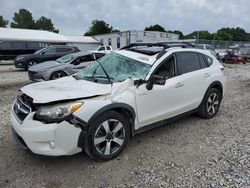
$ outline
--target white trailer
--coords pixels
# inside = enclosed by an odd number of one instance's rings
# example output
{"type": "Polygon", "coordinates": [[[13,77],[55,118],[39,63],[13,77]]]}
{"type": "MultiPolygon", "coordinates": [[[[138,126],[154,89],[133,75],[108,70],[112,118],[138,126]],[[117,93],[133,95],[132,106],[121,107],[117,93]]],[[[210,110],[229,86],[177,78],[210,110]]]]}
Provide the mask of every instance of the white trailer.
{"type": "Polygon", "coordinates": [[[130,30],[132,31],[128,31],[113,33],[98,35],[93,36],[94,38],[104,45],[108,45],[112,46],[113,49],[118,49],[123,47],[132,43],[147,42],[160,42],[175,41],[179,39],[179,35],[177,34],[164,32],[152,31],[146,31],[130,30]]]}

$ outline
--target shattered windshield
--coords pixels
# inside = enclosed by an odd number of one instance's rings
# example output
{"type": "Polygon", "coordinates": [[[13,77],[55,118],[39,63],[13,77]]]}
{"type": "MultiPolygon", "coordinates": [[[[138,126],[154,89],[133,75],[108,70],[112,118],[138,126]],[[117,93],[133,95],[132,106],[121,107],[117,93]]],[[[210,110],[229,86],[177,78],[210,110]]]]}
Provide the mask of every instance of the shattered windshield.
{"type": "Polygon", "coordinates": [[[110,79],[106,76],[108,75],[112,81],[113,82],[120,82],[125,80],[129,78],[138,79],[145,79],[145,78],[151,67],[149,65],[132,59],[121,55],[116,53],[112,53],[106,55],[97,62],[77,73],[75,77],[77,79],[81,79],[92,80],[97,82],[101,80],[110,79]],[[106,71],[107,75],[105,74],[104,70],[106,71]]]}
{"type": "Polygon", "coordinates": [[[56,61],[59,63],[66,63],[76,58],[77,57],[72,54],[68,54],[68,55],[63,56],[57,59],[56,61]]]}

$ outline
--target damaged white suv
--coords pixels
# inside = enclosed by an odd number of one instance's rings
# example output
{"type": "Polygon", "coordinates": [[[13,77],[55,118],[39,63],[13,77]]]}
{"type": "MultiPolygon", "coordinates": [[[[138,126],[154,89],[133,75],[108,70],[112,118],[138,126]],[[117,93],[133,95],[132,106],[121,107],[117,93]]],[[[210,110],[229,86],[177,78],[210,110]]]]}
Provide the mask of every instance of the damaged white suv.
{"type": "Polygon", "coordinates": [[[118,51],[106,55],[95,63],[72,76],[62,78],[57,80],[27,85],[21,89],[21,93],[14,102],[11,112],[11,117],[14,137],[24,149],[28,149],[37,154],[54,156],[69,155],[84,151],[93,158],[99,160],[109,160],[117,156],[125,147],[130,137],[138,133],[166,124],[170,121],[191,113],[196,113],[204,118],[212,118],[218,112],[224,91],[225,78],[223,74],[224,67],[210,53],[203,50],[191,48],[189,44],[162,43],[148,44],[132,44],[118,51]]]}

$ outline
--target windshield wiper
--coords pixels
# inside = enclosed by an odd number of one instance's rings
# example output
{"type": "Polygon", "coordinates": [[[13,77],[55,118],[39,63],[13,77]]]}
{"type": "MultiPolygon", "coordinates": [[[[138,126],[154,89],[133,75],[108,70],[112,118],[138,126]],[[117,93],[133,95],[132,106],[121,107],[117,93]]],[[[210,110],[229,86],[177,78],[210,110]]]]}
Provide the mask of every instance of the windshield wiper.
{"type": "Polygon", "coordinates": [[[109,83],[113,83],[110,81],[115,79],[114,78],[105,76],[97,76],[93,75],[91,76],[85,76],[82,78],[90,79],[94,79],[92,80],[97,81],[98,78],[103,78],[108,79],[109,83]]]}
{"type": "Polygon", "coordinates": [[[113,82],[111,82],[111,80],[110,76],[109,76],[104,68],[101,63],[97,60],[96,62],[99,63],[99,64],[103,70],[108,80],[112,87],[113,82]]]}

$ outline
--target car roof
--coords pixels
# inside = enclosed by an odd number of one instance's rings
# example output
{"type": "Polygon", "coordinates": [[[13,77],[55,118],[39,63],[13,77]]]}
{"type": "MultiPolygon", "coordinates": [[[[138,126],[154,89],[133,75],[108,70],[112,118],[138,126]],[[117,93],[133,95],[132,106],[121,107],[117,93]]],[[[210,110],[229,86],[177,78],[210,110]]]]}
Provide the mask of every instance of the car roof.
{"type": "Polygon", "coordinates": [[[163,56],[168,53],[168,54],[176,52],[192,52],[201,53],[211,57],[211,56],[210,52],[202,49],[197,49],[192,47],[188,47],[180,46],[181,47],[175,46],[171,47],[171,46],[167,48],[162,48],[156,47],[157,48],[152,47],[146,48],[140,48],[136,50],[131,49],[126,47],[121,49],[122,50],[115,51],[115,53],[131,58],[137,61],[151,65],[152,65],[159,59],[163,56]],[[149,50],[146,52],[144,51],[149,50]]]}

